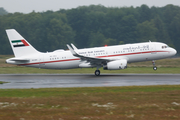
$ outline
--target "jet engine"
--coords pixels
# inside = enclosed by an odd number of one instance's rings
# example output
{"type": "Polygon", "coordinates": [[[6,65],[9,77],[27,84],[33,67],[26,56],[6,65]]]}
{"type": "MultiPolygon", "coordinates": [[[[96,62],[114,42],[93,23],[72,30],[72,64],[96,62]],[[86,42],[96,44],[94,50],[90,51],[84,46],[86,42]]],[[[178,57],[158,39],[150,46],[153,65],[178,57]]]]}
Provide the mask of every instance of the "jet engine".
{"type": "Polygon", "coordinates": [[[103,68],[105,70],[116,70],[123,69],[127,68],[127,60],[126,59],[122,59],[120,60],[112,61],[107,63],[107,65],[104,65],[103,68]]]}

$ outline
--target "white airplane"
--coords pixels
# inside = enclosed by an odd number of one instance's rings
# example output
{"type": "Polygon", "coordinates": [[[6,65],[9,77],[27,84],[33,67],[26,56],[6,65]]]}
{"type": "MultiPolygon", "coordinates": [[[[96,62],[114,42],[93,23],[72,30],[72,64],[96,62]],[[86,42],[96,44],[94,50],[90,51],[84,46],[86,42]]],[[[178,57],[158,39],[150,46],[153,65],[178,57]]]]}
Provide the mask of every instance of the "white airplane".
{"type": "Polygon", "coordinates": [[[96,67],[95,75],[98,76],[100,75],[100,71],[99,68],[103,67],[105,71],[106,70],[116,70],[123,69],[127,68],[127,63],[146,61],[150,61],[152,60],[154,70],[157,70],[154,60],[161,59],[173,56],[177,53],[176,50],[163,43],[157,42],[150,42],[152,41],[142,43],[119,45],[104,47],[98,47],[83,49],[78,49],[72,44],[71,43],[72,48],[68,45],[66,46],[70,49],[68,50],[62,50],[62,49],[51,52],[43,53],[38,51],[28,42],[14,29],[7,29],[6,32],[8,36],[11,46],[15,56],[14,58],[7,59],[6,62],[10,64],[14,64],[16,65],[32,67],[48,69],[61,69],[84,68],[91,68],[96,67]]]}

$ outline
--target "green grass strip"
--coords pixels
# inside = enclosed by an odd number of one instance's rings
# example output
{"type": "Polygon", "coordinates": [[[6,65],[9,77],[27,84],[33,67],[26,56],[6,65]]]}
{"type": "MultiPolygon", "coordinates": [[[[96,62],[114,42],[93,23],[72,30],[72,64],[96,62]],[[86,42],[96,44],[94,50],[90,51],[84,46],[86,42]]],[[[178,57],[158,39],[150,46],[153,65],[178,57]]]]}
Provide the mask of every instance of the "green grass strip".
{"type": "Polygon", "coordinates": [[[87,94],[106,93],[116,93],[120,94],[126,92],[152,92],[167,91],[180,90],[180,85],[160,85],[156,86],[134,86],[116,87],[93,87],[75,88],[50,88],[32,89],[0,89],[0,97],[55,97],[66,96],[77,95],[85,93],[87,94]]]}
{"type": "Polygon", "coordinates": [[[9,82],[0,81],[0,84],[8,83],[9,82]]]}

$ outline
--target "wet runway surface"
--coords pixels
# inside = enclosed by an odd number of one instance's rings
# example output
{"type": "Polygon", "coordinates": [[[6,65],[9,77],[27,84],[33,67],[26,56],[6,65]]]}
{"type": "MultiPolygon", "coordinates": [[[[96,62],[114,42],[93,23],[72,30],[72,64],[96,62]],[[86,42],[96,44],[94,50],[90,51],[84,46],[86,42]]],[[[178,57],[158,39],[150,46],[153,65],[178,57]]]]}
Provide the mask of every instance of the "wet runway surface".
{"type": "Polygon", "coordinates": [[[103,74],[100,76],[96,76],[92,74],[0,74],[0,81],[8,82],[10,83],[0,84],[0,89],[15,88],[52,88],[59,87],[57,88],[68,87],[84,87],[113,86],[128,86],[149,85],[171,85],[180,84],[180,74],[103,74]]]}

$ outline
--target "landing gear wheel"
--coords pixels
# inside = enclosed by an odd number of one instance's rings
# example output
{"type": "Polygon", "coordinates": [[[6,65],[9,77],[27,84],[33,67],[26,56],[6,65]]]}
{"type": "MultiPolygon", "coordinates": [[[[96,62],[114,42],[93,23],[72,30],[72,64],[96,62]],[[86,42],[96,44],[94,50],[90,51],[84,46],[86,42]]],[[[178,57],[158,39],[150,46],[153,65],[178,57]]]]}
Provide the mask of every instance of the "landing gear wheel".
{"type": "Polygon", "coordinates": [[[156,65],[155,67],[154,65],[153,70],[155,70],[156,72],[157,68],[156,65]]]}
{"type": "Polygon", "coordinates": [[[99,76],[100,74],[100,70],[96,70],[95,73],[96,76],[99,76]]]}

